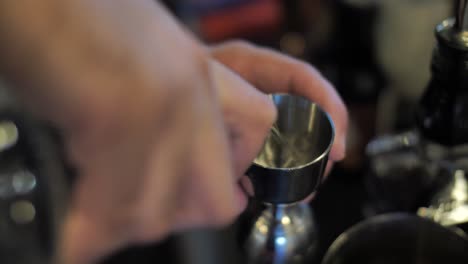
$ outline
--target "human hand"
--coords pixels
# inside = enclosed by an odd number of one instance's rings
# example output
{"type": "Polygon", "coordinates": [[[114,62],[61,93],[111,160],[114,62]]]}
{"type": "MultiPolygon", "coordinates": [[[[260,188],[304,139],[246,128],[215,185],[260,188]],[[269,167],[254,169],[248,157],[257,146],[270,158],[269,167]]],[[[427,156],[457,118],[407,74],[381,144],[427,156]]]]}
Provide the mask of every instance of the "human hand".
{"type": "MultiPolygon", "coordinates": [[[[239,178],[256,155],[274,118],[274,110],[271,101],[228,69],[213,60],[196,40],[180,28],[163,9],[149,0],[123,1],[36,1],[8,2],[2,13],[3,25],[13,25],[4,36],[7,46],[2,52],[9,67],[2,67],[22,98],[37,115],[51,121],[59,127],[65,136],[69,157],[80,173],[74,192],[70,213],[66,223],[63,241],[63,263],[90,263],[124,245],[161,239],[170,232],[197,226],[222,225],[232,220],[245,207],[245,198],[237,184],[239,178]],[[28,14],[29,21],[14,21],[28,14]],[[35,60],[25,60],[24,50],[31,56],[35,60]],[[17,45],[8,47],[9,42],[17,45]]],[[[292,92],[315,100],[330,113],[337,127],[337,143],[330,156],[331,160],[339,160],[344,154],[344,143],[340,147],[339,139],[344,139],[347,121],[344,107],[335,92],[311,67],[281,55],[243,44],[230,44],[214,48],[211,55],[234,70],[264,92],[292,92]],[[267,66],[263,70],[253,65],[267,66]]]]}
{"type": "Polygon", "coordinates": [[[335,139],[334,144],[331,150],[329,159],[333,162],[341,160],[345,157],[346,141],[346,136],[348,125],[348,116],[346,107],[338,94],[331,84],[314,68],[308,64],[271,50],[240,41],[231,41],[225,43],[213,46],[210,51],[214,58],[215,58],[237,73],[253,85],[258,89],[266,93],[289,93],[302,96],[319,104],[324,110],[330,114],[335,126],[335,139]]]}
{"type": "Polygon", "coordinates": [[[69,1],[50,0],[38,2],[25,0],[9,2],[2,17],[10,27],[0,27],[0,31],[7,29],[6,43],[19,43],[2,51],[10,64],[3,68],[16,91],[37,116],[49,120],[59,128],[64,137],[69,160],[79,171],[61,243],[61,263],[93,263],[117,249],[133,243],[142,243],[161,239],[171,232],[184,230],[192,227],[225,225],[234,219],[245,207],[246,199],[238,184],[238,180],[256,155],[275,117],[274,107],[268,98],[221,64],[213,60],[203,47],[177,24],[160,6],[149,0],[69,1]],[[35,60],[27,60],[24,56],[26,49],[35,60]],[[22,18],[28,16],[27,24],[22,18]]]}

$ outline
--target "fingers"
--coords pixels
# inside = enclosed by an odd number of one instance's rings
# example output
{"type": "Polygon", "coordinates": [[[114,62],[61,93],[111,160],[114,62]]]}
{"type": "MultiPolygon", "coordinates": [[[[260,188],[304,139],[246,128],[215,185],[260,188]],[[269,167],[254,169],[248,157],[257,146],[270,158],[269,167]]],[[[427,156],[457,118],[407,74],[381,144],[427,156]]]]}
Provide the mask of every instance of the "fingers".
{"type": "MultiPolygon", "coordinates": [[[[139,133],[130,125],[123,136],[109,142],[100,137],[100,144],[94,139],[87,138],[88,144],[82,140],[75,139],[76,143],[86,147],[74,156],[80,156],[75,161],[82,160],[87,162],[79,163],[81,172],[74,188],[74,192],[70,215],[67,219],[64,231],[63,256],[67,261],[76,261],[76,263],[92,263],[131,242],[140,242],[146,239],[160,239],[169,232],[169,222],[172,217],[168,206],[171,192],[177,189],[177,166],[171,165],[180,160],[180,151],[169,151],[170,148],[181,149],[177,144],[184,144],[181,135],[171,130],[159,132],[150,129],[154,126],[144,127],[148,130],[139,133]],[[148,133],[165,139],[159,146],[164,155],[159,155],[155,161],[150,146],[156,142],[147,137],[148,133]],[[159,171],[154,171],[146,166],[148,159],[153,159],[159,171]],[[169,134],[174,138],[167,138],[169,134]]],[[[151,124],[149,119],[145,124],[151,124]]]]}
{"type": "Polygon", "coordinates": [[[180,207],[176,209],[176,229],[181,230],[193,227],[222,226],[231,223],[238,215],[242,209],[238,201],[236,185],[234,179],[233,170],[234,166],[231,160],[230,148],[227,134],[220,110],[220,105],[217,98],[211,98],[211,104],[200,106],[205,110],[200,113],[199,123],[196,128],[198,131],[194,133],[192,158],[191,171],[191,177],[186,179],[185,188],[181,191],[180,195],[186,199],[179,203],[180,207]]]}
{"type": "Polygon", "coordinates": [[[188,228],[225,225],[233,221],[240,212],[237,186],[233,180],[233,172],[227,138],[215,94],[209,101],[199,98],[211,98],[194,93],[188,100],[196,103],[190,108],[183,98],[178,99],[181,105],[168,110],[161,130],[155,130],[151,122],[152,111],[138,112],[138,120],[146,126],[129,126],[117,141],[93,140],[86,144],[77,139],[73,140],[83,147],[75,154],[76,160],[86,160],[81,165],[82,172],[75,188],[75,197],[71,214],[66,222],[62,254],[62,258],[78,263],[94,263],[100,258],[128,244],[154,241],[164,238],[169,232],[183,230],[188,228]]]}
{"type": "Polygon", "coordinates": [[[82,214],[77,212],[74,212],[67,217],[64,228],[64,233],[58,249],[59,254],[57,263],[78,264],[96,263],[102,257],[116,249],[124,246],[126,241],[115,235],[115,231],[109,228],[109,225],[99,225],[100,222],[96,222],[82,214]]]}
{"type": "Polygon", "coordinates": [[[216,61],[212,61],[212,78],[219,91],[220,100],[222,104],[224,120],[229,130],[231,145],[235,167],[236,181],[242,176],[255,158],[263,145],[265,139],[272,125],[276,118],[276,110],[271,99],[267,95],[260,92],[233,72],[228,69],[223,65],[216,61]]]}
{"type": "Polygon", "coordinates": [[[311,66],[307,64],[281,54],[263,48],[259,48],[242,42],[233,42],[222,45],[213,47],[211,51],[213,56],[218,60],[232,69],[260,90],[266,93],[289,93],[303,96],[318,103],[323,109],[329,113],[334,123],[336,130],[335,142],[330,154],[330,159],[336,161],[340,160],[345,157],[346,133],[348,125],[348,117],[346,107],[332,85],[322,77],[318,71],[311,66]]]}

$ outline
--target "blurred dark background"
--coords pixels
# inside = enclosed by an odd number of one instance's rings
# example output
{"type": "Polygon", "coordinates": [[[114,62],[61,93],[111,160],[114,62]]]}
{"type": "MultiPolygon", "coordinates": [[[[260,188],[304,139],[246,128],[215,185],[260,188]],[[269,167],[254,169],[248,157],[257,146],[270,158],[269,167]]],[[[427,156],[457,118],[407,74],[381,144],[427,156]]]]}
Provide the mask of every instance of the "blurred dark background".
{"type": "MultiPolygon", "coordinates": [[[[369,199],[364,180],[367,172],[365,149],[367,143],[376,136],[408,130],[413,127],[414,108],[429,78],[429,63],[434,43],[433,30],[436,24],[452,14],[453,1],[415,0],[221,0],[168,0],[163,1],[174,14],[196,34],[207,43],[216,43],[232,39],[242,39],[278,50],[313,64],[333,83],[347,105],[349,110],[350,124],[346,159],[336,166],[311,203],[316,219],[319,232],[319,244],[318,261],[336,237],[348,228],[366,217],[365,203],[369,199]]],[[[106,263],[154,263],[163,258],[170,259],[164,263],[178,263],[178,247],[172,237],[158,244],[126,249],[110,258],[106,263]]],[[[248,212],[233,225],[219,232],[230,238],[219,242],[219,250],[227,246],[237,250],[249,221],[248,212]]],[[[232,258],[243,258],[237,255],[232,258]]]]}

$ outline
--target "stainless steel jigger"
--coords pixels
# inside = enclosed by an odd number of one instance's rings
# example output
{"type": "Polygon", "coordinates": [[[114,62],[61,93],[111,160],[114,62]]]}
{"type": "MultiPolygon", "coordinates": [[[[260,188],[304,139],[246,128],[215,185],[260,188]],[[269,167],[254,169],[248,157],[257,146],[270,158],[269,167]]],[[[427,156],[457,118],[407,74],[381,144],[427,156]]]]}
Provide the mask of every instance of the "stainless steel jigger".
{"type": "Polygon", "coordinates": [[[278,118],[272,128],[260,153],[247,173],[252,183],[255,199],[265,204],[266,208],[255,221],[245,244],[249,263],[278,264],[305,263],[309,258],[315,247],[316,236],[312,212],[307,205],[298,203],[316,190],[324,173],[334,136],[334,126],[328,114],[321,110],[319,106],[304,98],[291,95],[280,94],[271,96],[278,110],[278,118]]]}

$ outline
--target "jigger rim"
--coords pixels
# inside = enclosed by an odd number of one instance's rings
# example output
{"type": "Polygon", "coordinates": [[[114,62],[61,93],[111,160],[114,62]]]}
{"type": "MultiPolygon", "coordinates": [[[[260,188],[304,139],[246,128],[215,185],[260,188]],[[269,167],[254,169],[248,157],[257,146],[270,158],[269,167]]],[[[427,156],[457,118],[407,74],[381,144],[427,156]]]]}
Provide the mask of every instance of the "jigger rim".
{"type": "MultiPolygon", "coordinates": [[[[320,105],[315,102],[304,97],[299,95],[282,93],[276,93],[274,94],[270,94],[270,98],[274,99],[273,98],[277,96],[286,97],[294,97],[299,98],[306,101],[317,108],[321,114],[325,116],[330,126],[331,133],[329,142],[327,146],[321,154],[317,157],[311,161],[302,165],[297,166],[288,168],[284,167],[279,167],[265,166],[260,164],[256,162],[254,158],[253,165],[269,170],[287,171],[298,170],[319,162],[325,158],[330,152],[334,142],[335,134],[335,126],[333,121],[329,114],[325,111],[323,109],[320,105]]],[[[275,119],[275,124],[277,121],[275,119]]]]}

